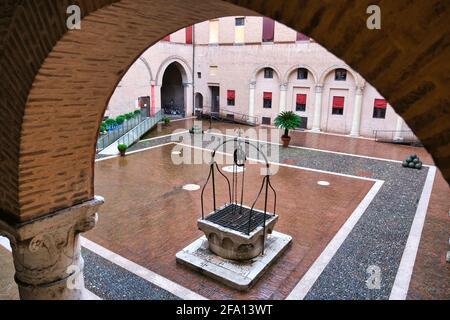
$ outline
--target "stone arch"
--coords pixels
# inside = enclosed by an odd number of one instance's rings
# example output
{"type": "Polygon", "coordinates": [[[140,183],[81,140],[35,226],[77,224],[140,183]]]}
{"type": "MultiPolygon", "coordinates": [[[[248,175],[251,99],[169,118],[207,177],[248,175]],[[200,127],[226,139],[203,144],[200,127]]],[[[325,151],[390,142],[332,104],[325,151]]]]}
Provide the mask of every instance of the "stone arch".
{"type": "Polygon", "coordinates": [[[149,74],[150,79],[150,83],[154,80],[150,65],[149,64],[147,60],[142,56],[138,59],[142,62],[143,62],[149,74]]]}
{"type": "Polygon", "coordinates": [[[253,72],[250,81],[250,83],[256,82],[256,78],[258,73],[263,69],[265,68],[269,68],[273,69],[275,73],[276,73],[279,80],[277,81],[281,81],[282,80],[281,75],[281,73],[278,68],[273,65],[269,64],[265,64],[263,65],[259,65],[253,72]]]}
{"type": "Polygon", "coordinates": [[[448,153],[450,141],[450,121],[441,121],[448,105],[448,76],[450,72],[446,57],[447,45],[442,35],[450,32],[448,21],[449,3],[438,0],[415,2],[411,6],[409,0],[402,0],[384,3],[383,29],[379,30],[368,30],[365,25],[367,17],[365,8],[371,4],[371,0],[362,0],[351,6],[342,6],[333,0],[293,2],[289,0],[266,0],[262,6],[260,0],[190,0],[178,1],[169,7],[165,0],[71,0],[61,1],[41,0],[38,5],[34,0],[0,4],[0,11],[4,12],[4,23],[0,24],[0,63],[2,70],[0,76],[1,114],[9,119],[0,129],[0,136],[3,146],[0,150],[0,202],[1,216],[7,216],[14,221],[26,221],[93,199],[95,144],[101,119],[113,90],[131,64],[149,47],[168,34],[188,25],[222,16],[242,16],[260,14],[271,17],[311,37],[349,65],[373,85],[405,120],[431,153],[446,179],[450,182],[450,163],[448,153]],[[71,31],[66,30],[66,7],[72,3],[78,4],[83,14],[81,30],[71,31]],[[340,28],[331,28],[337,16],[340,20],[340,28]],[[436,7],[443,7],[442,15],[433,14],[436,7]],[[36,21],[40,28],[35,28],[33,23],[23,25],[23,21],[36,21]],[[359,32],[358,41],[352,41],[351,35],[359,32]],[[29,41],[18,41],[17,36],[29,41]],[[418,37],[423,42],[417,47],[418,37]],[[158,21],[149,25],[148,20],[158,21]],[[409,30],[415,30],[413,38],[409,30]]]}
{"type": "Polygon", "coordinates": [[[298,69],[301,68],[307,69],[309,73],[311,73],[313,77],[314,83],[316,84],[318,83],[318,79],[316,71],[311,67],[307,65],[301,64],[290,67],[289,69],[288,69],[283,78],[282,83],[284,84],[288,83],[289,78],[292,73],[298,69]]]}
{"type": "Polygon", "coordinates": [[[192,70],[188,63],[184,58],[177,56],[173,56],[169,57],[163,61],[158,69],[155,80],[155,85],[162,85],[162,81],[164,73],[168,66],[175,62],[179,64],[181,67],[180,71],[182,75],[183,81],[183,83],[192,83],[192,70]]]}
{"type": "Polygon", "coordinates": [[[334,65],[323,71],[319,79],[318,85],[319,84],[324,84],[326,77],[332,72],[337,69],[343,69],[347,70],[347,72],[351,74],[354,80],[355,84],[359,87],[363,87],[364,85],[364,79],[361,78],[355,71],[348,67],[344,65],[334,65]]]}

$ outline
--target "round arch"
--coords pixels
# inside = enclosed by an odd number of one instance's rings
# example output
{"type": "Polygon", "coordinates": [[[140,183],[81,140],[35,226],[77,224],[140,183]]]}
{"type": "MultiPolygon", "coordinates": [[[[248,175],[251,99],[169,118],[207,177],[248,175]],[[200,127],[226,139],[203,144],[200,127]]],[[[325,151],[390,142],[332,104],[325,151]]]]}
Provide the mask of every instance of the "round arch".
{"type": "Polygon", "coordinates": [[[324,84],[326,77],[332,72],[337,69],[343,69],[348,71],[352,76],[354,80],[356,86],[360,87],[364,86],[364,82],[363,80],[356,72],[344,65],[335,65],[331,67],[330,67],[324,71],[322,73],[319,79],[319,84],[324,84]]]}
{"type": "Polygon", "coordinates": [[[150,79],[150,83],[154,80],[150,65],[149,64],[146,59],[142,56],[139,59],[145,66],[149,74],[150,79]]]}
{"type": "Polygon", "coordinates": [[[95,146],[101,120],[112,92],[130,65],[148,48],[166,35],[191,24],[223,16],[242,16],[259,14],[271,17],[311,37],[348,64],[372,84],[405,120],[431,153],[444,176],[450,181],[450,164],[448,153],[450,141],[450,121],[441,121],[448,105],[448,77],[450,67],[446,62],[446,42],[442,40],[442,34],[450,31],[447,14],[433,15],[433,8],[439,5],[449,6],[438,0],[423,1],[411,7],[408,0],[384,2],[383,28],[379,31],[366,29],[366,9],[373,0],[362,0],[352,6],[344,6],[333,0],[293,2],[289,0],[266,0],[263,6],[259,0],[192,0],[176,1],[169,8],[165,0],[102,0],[76,1],[84,15],[80,30],[68,31],[66,27],[66,1],[43,0],[39,7],[31,1],[17,2],[13,5],[0,4],[6,22],[0,25],[1,64],[5,68],[0,75],[1,89],[0,112],[9,119],[0,129],[0,136],[3,146],[0,150],[0,172],[3,178],[0,188],[0,207],[2,214],[16,221],[26,221],[93,199],[95,146]],[[17,41],[10,35],[19,35],[28,40],[17,47],[17,41]],[[21,21],[39,20],[39,30],[21,21]],[[341,17],[339,29],[330,27],[336,16],[341,17]],[[346,35],[358,33],[358,41],[345,40],[346,35]],[[83,114],[83,126],[72,119],[83,114]],[[415,37],[410,37],[409,30],[415,30],[415,37]],[[416,38],[422,39],[421,46],[417,46],[416,38]],[[46,13],[46,9],[56,13],[51,16],[46,13]],[[112,18],[116,19],[114,23],[104,24],[112,18]]]}
{"type": "Polygon", "coordinates": [[[295,71],[300,68],[304,68],[304,69],[308,70],[308,72],[312,74],[315,85],[316,84],[318,83],[318,79],[317,74],[314,69],[309,66],[303,64],[299,64],[291,67],[288,69],[283,78],[283,82],[281,83],[288,83],[289,78],[291,74],[295,71]]]}
{"type": "Polygon", "coordinates": [[[195,95],[195,101],[194,108],[202,109],[203,108],[204,100],[203,94],[199,92],[196,92],[195,95]]]}
{"type": "Polygon", "coordinates": [[[281,73],[278,68],[273,65],[269,64],[265,64],[263,65],[259,65],[253,72],[250,81],[250,83],[255,82],[256,80],[257,75],[262,69],[269,68],[273,69],[276,74],[280,82],[282,80],[281,75],[281,73]]]}
{"type": "Polygon", "coordinates": [[[164,73],[168,66],[172,64],[173,63],[177,63],[177,65],[181,66],[180,71],[183,79],[183,83],[192,83],[192,70],[188,64],[186,60],[181,57],[177,56],[171,56],[164,60],[163,62],[158,69],[155,80],[155,85],[162,85],[162,84],[164,73]]]}

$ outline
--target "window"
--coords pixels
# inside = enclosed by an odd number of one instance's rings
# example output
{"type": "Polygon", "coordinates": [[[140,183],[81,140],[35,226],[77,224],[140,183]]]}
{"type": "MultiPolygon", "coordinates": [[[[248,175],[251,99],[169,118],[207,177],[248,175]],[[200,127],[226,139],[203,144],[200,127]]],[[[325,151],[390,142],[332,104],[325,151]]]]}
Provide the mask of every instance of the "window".
{"type": "Polygon", "coordinates": [[[192,44],[193,42],[193,27],[191,26],[189,26],[185,28],[185,34],[186,40],[186,44],[192,44]]]}
{"type": "Polygon", "coordinates": [[[375,99],[374,101],[374,105],[373,118],[377,118],[384,119],[386,115],[387,101],[383,99],[375,99]]]}
{"type": "Polygon", "coordinates": [[[262,117],[262,124],[265,125],[270,125],[271,123],[271,118],[269,117],[262,117]]]}
{"type": "Polygon", "coordinates": [[[197,77],[200,79],[202,77],[202,73],[201,72],[197,72],[197,77]]]}
{"type": "Polygon", "coordinates": [[[244,26],[245,24],[245,18],[243,17],[238,17],[240,18],[236,18],[235,21],[235,26],[244,26]]]}
{"type": "Polygon", "coordinates": [[[227,105],[230,106],[234,106],[235,104],[235,90],[227,90],[227,105]]]}
{"type": "Polygon", "coordinates": [[[297,69],[297,79],[302,80],[309,78],[308,77],[308,70],[304,68],[301,68],[297,69]]]}
{"type": "Polygon", "coordinates": [[[333,97],[332,114],[335,115],[343,115],[345,101],[345,97],[339,96],[335,96],[333,97]]]}
{"type": "Polygon", "coordinates": [[[209,75],[211,76],[215,76],[217,75],[217,71],[218,67],[216,66],[210,66],[209,69],[209,75]]]}
{"type": "Polygon", "coordinates": [[[272,106],[272,92],[264,92],[263,95],[263,108],[271,108],[272,106]]]}
{"type": "Polygon", "coordinates": [[[338,81],[346,81],[347,75],[347,70],[343,69],[336,69],[335,72],[335,80],[338,81]]]}
{"type": "Polygon", "coordinates": [[[273,69],[271,68],[264,68],[264,78],[268,78],[272,79],[273,77],[273,69]]]}
{"type": "Polygon", "coordinates": [[[219,20],[210,20],[209,23],[209,43],[212,44],[218,44],[219,40],[219,20]]]}
{"type": "Polygon", "coordinates": [[[296,42],[297,41],[309,41],[310,39],[309,37],[301,33],[297,32],[296,42]]]}
{"type": "Polygon", "coordinates": [[[245,42],[245,18],[241,17],[243,18],[236,18],[235,21],[235,44],[244,44],[245,42]]]}
{"type": "Polygon", "coordinates": [[[264,17],[263,20],[263,27],[262,42],[273,42],[274,40],[274,28],[275,24],[274,20],[270,19],[271,18],[264,17]]]}
{"type": "Polygon", "coordinates": [[[306,111],[306,105],[307,95],[305,94],[297,94],[296,97],[296,111],[302,111],[302,112],[306,111]]]}

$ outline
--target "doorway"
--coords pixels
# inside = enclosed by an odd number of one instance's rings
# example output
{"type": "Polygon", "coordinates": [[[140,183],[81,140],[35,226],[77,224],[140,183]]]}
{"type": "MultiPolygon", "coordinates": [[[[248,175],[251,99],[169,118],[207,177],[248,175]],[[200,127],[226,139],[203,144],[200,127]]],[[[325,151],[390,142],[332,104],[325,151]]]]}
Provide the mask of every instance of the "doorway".
{"type": "Polygon", "coordinates": [[[168,66],[164,73],[163,78],[161,90],[162,107],[164,114],[168,115],[172,117],[185,117],[185,102],[183,82],[182,75],[180,69],[181,67],[176,61],[168,66]]]}
{"type": "Polygon", "coordinates": [[[211,94],[211,112],[217,112],[217,114],[220,110],[220,87],[218,86],[209,86],[211,94]]]}

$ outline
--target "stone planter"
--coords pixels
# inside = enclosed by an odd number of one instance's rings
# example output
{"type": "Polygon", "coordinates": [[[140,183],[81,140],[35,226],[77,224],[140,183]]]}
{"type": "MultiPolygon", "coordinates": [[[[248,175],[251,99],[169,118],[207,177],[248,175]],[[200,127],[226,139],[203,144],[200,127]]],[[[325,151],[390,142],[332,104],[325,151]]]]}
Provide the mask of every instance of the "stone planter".
{"type": "MultiPolygon", "coordinates": [[[[248,235],[244,232],[235,230],[240,228],[247,230],[248,220],[245,216],[249,214],[250,208],[242,207],[247,210],[240,216],[244,219],[238,219],[245,222],[240,225],[231,226],[225,226],[216,221],[223,221],[223,219],[215,219],[215,215],[220,215],[223,210],[229,210],[230,205],[225,205],[209,215],[204,219],[199,219],[197,224],[199,229],[204,232],[209,244],[209,249],[215,254],[223,258],[240,261],[253,259],[262,253],[263,249],[263,239],[264,235],[263,222],[264,213],[259,210],[253,210],[252,217],[258,218],[259,223],[253,223],[253,229],[248,235]]],[[[278,215],[266,214],[266,229],[265,235],[266,239],[271,234],[278,219],[278,215]]]]}

